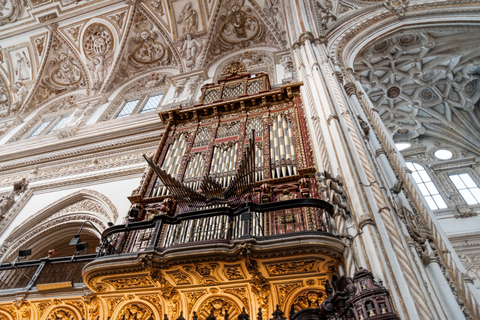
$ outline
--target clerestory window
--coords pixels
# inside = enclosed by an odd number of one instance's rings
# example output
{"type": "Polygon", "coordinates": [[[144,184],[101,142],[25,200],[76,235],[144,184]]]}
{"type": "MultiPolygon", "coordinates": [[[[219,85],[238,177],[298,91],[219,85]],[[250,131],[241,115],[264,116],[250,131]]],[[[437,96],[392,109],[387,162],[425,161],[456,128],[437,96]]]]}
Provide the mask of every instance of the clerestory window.
{"type": "Polygon", "coordinates": [[[411,170],[412,176],[425,199],[430,208],[434,210],[444,209],[448,207],[445,201],[428,173],[423,166],[417,163],[411,162],[406,162],[407,167],[411,170]]]}
{"type": "Polygon", "coordinates": [[[131,100],[128,100],[123,103],[116,114],[115,118],[117,119],[140,113],[141,114],[156,110],[163,98],[163,94],[159,93],[155,93],[142,97],[138,97],[131,100]]]}
{"type": "Polygon", "coordinates": [[[449,175],[449,177],[464,199],[467,204],[471,205],[475,205],[480,204],[480,189],[478,185],[471,177],[468,173],[461,173],[459,174],[455,174],[449,175]]]}

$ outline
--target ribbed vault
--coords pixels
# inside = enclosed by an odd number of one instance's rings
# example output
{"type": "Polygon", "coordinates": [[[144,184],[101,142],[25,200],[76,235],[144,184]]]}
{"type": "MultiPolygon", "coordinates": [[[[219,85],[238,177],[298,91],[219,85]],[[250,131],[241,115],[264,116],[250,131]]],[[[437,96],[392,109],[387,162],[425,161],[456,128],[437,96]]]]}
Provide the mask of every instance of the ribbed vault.
{"type": "Polygon", "coordinates": [[[480,121],[477,103],[480,97],[479,83],[480,69],[480,33],[456,29],[436,29],[400,32],[376,42],[362,51],[355,60],[355,71],[360,74],[364,89],[396,141],[425,136],[446,140],[480,155],[480,121]]]}

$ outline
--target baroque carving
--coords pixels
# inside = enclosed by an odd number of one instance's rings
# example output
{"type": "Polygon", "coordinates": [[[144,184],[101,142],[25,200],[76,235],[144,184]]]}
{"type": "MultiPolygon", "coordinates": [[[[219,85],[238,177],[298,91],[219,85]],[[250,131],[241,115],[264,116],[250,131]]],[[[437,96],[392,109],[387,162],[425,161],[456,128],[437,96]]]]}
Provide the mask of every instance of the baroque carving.
{"type": "Polygon", "coordinates": [[[115,319],[116,320],[147,320],[153,318],[153,313],[149,308],[142,304],[134,303],[133,303],[125,305],[115,319]]]}
{"type": "Polygon", "coordinates": [[[296,261],[280,263],[270,264],[266,265],[266,269],[270,275],[278,275],[293,274],[313,272],[315,271],[315,265],[317,261],[315,260],[308,260],[304,261],[296,261]]]}
{"type": "Polygon", "coordinates": [[[21,13],[23,8],[23,2],[19,0],[4,0],[0,1],[0,26],[3,25],[16,21],[18,17],[21,13]]]}
{"type": "Polygon", "coordinates": [[[70,310],[65,308],[54,308],[49,314],[46,319],[47,320],[76,320],[78,319],[74,313],[70,310]]]}
{"type": "Polygon", "coordinates": [[[59,36],[54,34],[48,59],[41,76],[30,106],[33,108],[60,94],[70,91],[86,87],[87,83],[87,79],[85,75],[85,71],[83,66],[78,58],[59,36]]]}
{"type": "Polygon", "coordinates": [[[429,228],[423,221],[418,214],[416,214],[404,206],[397,206],[396,210],[397,214],[400,218],[405,224],[407,229],[410,236],[414,242],[416,250],[419,255],[425,262],[429,262],[429,255],[426,243],[428,239],[433,241],[433,236],[429,228]]]}
{"type": "Polygon", "coordinates": [[[108,92],[115,90],[124,83],[149,70],[153,71],[160,68],[176,68],[177,64],[176,57],[174,58],[172,51],[170,48],[171,43],[167,43],[165,36],[146,15],[139,9],[135,14],[130,32],[128,37],[129,39],[125,46],[123,55],[120,60],[113,79],[109,80],[109,84],[106,90],[108,92]]]}
{"type": "Polygon", "coordinates": [[[325,299],[327,295],[323,292],[319,290],[308,290],[310,291],[305,291],[299,294],[295,299],[293,303],[293,308],[297,311],[308,308],[316,308],[320,306],[325,299]]]}
{"type": "Polygon", "coordinates": [[[198,310],[198,319],[203,320],[212,319],[212,316],[217,318],[217,319],[225,317],[225,314],[228,314],[228,318],[235,319],[241,312],[239,307],[234,302],[227,298],[223,297],[212,297],[205,301],[198,310]]]}
{"type": "Polygon", "coordinates": [[[117,289],[133,288],[142,287],[149,287],[153,286],[153,283],[146,277],[129,277],[131,278],[113,279],[109,280],[105,280],[105,282],[110,284],[114,286],[116,290],[117,289]]]}
{"type": "Polygon", "coordinates": [[[85,32],[83,42],[83,48],[86,56],[89,61],[88,65],[92,76],[92,85],[95,92],[99,91],[105,80],[106,74],[113,59],[112,54],[114,45],[113,36],[110,30],[105,25],[98,23],[90,24],[85,32]]]}
{"type": "Polygon", "coordinates": [[[296,289],[302,287],[302,283],[300,282],[295,282],[293,283],[289,283],[276,285],[276,289],[277,288],[280,305],[283,305],[284,303],[288,298],[290,294],[291,293],[296,289]]]}

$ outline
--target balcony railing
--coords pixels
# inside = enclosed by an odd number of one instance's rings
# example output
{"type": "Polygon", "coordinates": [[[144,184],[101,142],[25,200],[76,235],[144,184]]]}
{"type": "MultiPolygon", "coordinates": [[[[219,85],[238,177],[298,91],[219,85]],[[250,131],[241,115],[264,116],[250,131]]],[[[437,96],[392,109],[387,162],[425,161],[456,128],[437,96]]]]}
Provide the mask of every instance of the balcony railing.
{"type": "Polygon", "coordinates": [[[237,239],[249,237],[269,237],[293,233],[309,232],[313,231],[334,237],[335,233],[332,227],[332,205],[324,201],[316,199],[296,199],[265,204],[245,203],[234,209],[224,206],[177,214],[175,217],[160,215],[151,220],[115,226],[106,230],[102,237],[102,246],[98,256],[132,253],[148,250],[164,250],[171,247],[197,243],[227,242],[237,239]]]}
{"type": "Polygon", "coordinates": [[[1,264],[0,267],[0,290],[15,289],[25,288],[26,291],[35,286],[43,284],[64,283],[70,282],[72,285],[76,283],[82,283],[82,270],[85,265],[95,259],[96,255],[82,255],[84,256],[68,257],[44,259],[1,264]]]}

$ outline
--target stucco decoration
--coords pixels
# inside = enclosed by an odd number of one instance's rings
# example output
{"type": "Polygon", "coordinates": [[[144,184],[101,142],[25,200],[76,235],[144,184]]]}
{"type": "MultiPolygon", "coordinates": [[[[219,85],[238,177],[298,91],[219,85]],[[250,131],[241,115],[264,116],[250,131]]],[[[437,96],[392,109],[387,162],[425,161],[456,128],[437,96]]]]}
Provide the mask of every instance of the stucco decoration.
{"type": "MultiPolygon", "coordinates": [[[[272,7],[266,7],[265,11],[255,3],[248,3],[244,0],[236,0],[221,3],[217,10],[218,19],[211,26],[207,36],[205,49],[200,59],[199,66],[208,66],[216,60],[233,52],[252,47],[273,47],[279,49],[283,49],[286,43],[281,40],[281,30],[275,30],[271,22],[273,11],[272,7]]],[[[276,6],[275,12],[281,7],[276,6]]]]}
{"type": "Polygon", "coordinates": [[[11,100],[7,86],[6,82],[0,75],[0,117],[4,117],[8,115],[10,112],[10,108],[11,100]]]}
{"type": "Polygon", "coordinates": [[[411,31],[398,33],[376,42],[362,51],[355,61],[355,71],[359,73],[365,91],[395,140],[408,139],[425,136],[444,139],[455,145],[462,147],[480,155],[480,141],[477,134],[480,129],[480,121],[475,106],[480,97],[479,78],[476,65],[470,62],[480,57],[478,32],[450,31],[443,29],[432,29],[428,31],[411,31]],[[458,47],[453,55],[446,55],[453,46],[458,47]]]}
{"type": "Polygon", "coordinates": [[[30,102],[22,107],[21,112],[26,113],[51,99],[56,97],[61,94],[81,89],[88,89],[88,78],[86,75],[85,67],[78,56],[72,48],[70,48],[66,41],[57,34],[53,34],[52,39],[51,48],[47,58],[47,62],[41,71],[41,75],[31,99],[30,102]]]}
{"type": "Polygon", "coordinates": [[[104,83],[108,70],[112,63],[113,59],[113,55],[114,41],[112,33],[105,25],[99,23],[95,23],[88,26],[83,37],[83,50],[88,60],[87,64],[90,71],[92,82],[92,88],[94,92],[98,92],[104,83]]]}
{"type": "Polygon", "coordinates": [[[139,6],[134,15],[130,27],[128,38],[115,71],[106,89],[107,92],[111,92],[142,73],[151,72],[162,69],[184,69],[179,65],[180,59],[177,51],[170,48],[174,48],[173,44],[163,29],[139,6]]]}
{"type": "Polygon", "coordinates": [[[107,228],[107,222],[115,221],[118,217],[118,212],[115,206],[108,197],[97,191],[86,189],[82,189],[58,200],[36,213],[19,226],[12,231],[0,250],[0,259],[4,260],[12,258],[18,248],[26,244],[34,242],[39,237],[43,234],[48,234],[48,230],[52,231],[62,228],[62,224],[81,222],[87,220],[91,221],[101,229],[107,228]]]}
{"type": "Polygon", "coordinates": [[[215,72],[214,81],[217,81],[222,75],[227,68],[234,62],[240,62],[244,65],[247,72],[254,74],[257,72],[267,72],[271,81],[274,81],[275,77],[275,65],[273,53],[265,50],[253,50],[240,53],[220,63],[215,72]]]}
{"type": "Polygon", "coordinates": [[[22,11],[23,6],[21,0],[3,0],[1,1],[0,2],[0,25],[3,25],[16,21],[18,17],[22,11]]]}

